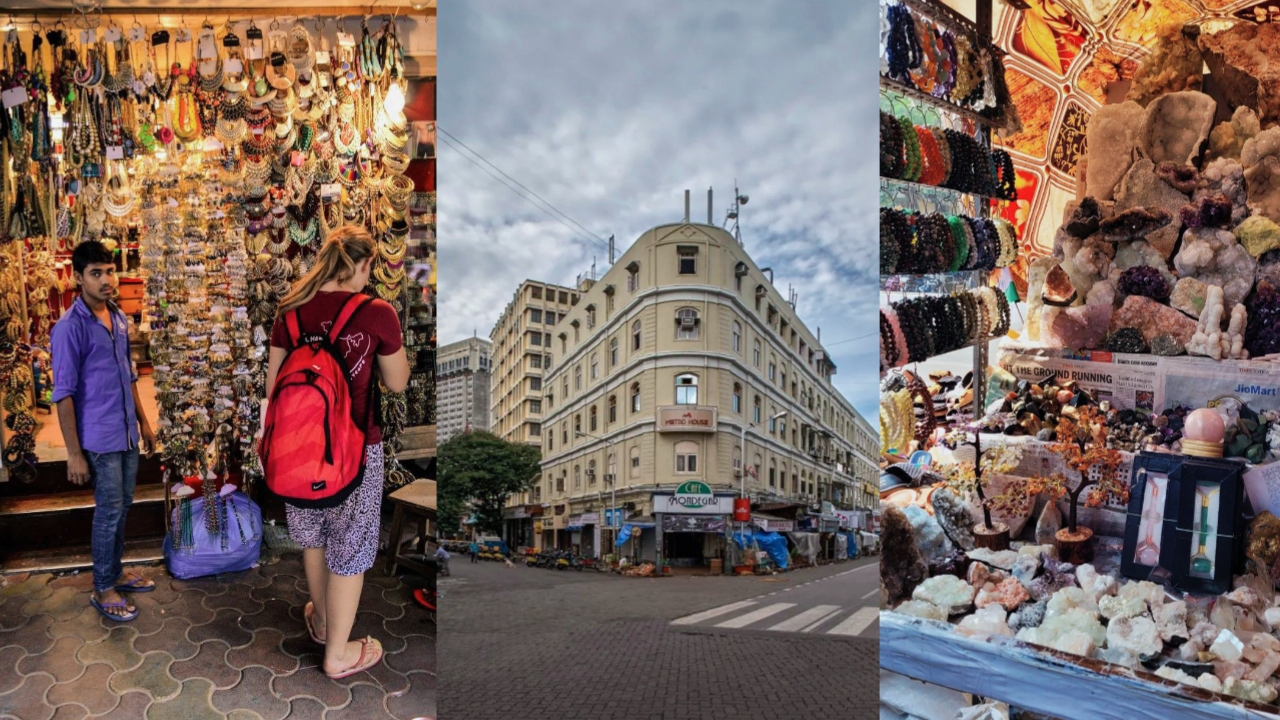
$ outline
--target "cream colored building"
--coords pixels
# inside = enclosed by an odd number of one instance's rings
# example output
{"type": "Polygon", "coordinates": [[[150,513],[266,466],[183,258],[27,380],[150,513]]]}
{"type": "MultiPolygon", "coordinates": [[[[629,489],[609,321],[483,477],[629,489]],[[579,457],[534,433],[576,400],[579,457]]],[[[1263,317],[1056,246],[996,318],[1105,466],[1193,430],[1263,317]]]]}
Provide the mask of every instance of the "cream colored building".
{"type": "Polygon", "coordinates": [[[831,384],[835,367],[820,343],[773,286],[769,272],[760,270],[731,234],[715,226],[688,222],[656,227],[644,233],[582,297],[552,331],[552,368],[543,374],[541,516],[542,546],[578,544],[585,554],[611,549],[605,513],[614,490],[623,518],[654,521],[653,492],[669,493],[686,481],[702,481],[717,495],[737,494],[742,478],[744,427],[747,494],[757,503],[816,504],[829,500],[836,508],[874,508],[876,501],[876,434],[831,384]]]}
{"type": "Polygon", "coordinates": [[[437,443],[443,443],[455,435],[471,430],[487,431],[489,427],[490,405],[491,343],[485,339],[473,337],[442,346],[438,350],[436,364],[437,392],[437,443]]]}
{"type": "MultiPolygon", "coordinates": [[[[490,432],[510,442],[542,445],[542,427],[545,410],[542,385],[544,374],[555,359],[552,347],[555,332],[564,317],[579,300],[580,291],[568,287],[528,280],[520,285],[491,332],[492,372],[490,379],[490,432]]],[[[536,484],[533,490],[510,497],[506,513],[509,529],[508,541],[518,545],[527,538],[531,543],[533,531],[531,515],[541,510],[529,507],[541,502],[541,486],[536,484]]]]}

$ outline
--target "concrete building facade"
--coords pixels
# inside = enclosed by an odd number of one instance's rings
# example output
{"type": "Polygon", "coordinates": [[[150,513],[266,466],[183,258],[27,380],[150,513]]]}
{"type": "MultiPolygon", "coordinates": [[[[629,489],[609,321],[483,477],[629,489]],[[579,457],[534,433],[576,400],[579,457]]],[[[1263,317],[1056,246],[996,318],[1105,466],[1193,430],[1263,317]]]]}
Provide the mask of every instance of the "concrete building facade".
{"type": "Polygon", "coordinates": [[[445,345],[438,349],[436,366],[437,388],[437,442],[442,443],[456,435],[471,430],[489,431],[491,366],[491,342],[482,338],[474,337],[445,345]]]}
{"type": "MultiPolygon", "coordinates": [[[[552,368],[542,376],[541,441],[544,461],[540,489],[543,516],[534,523],[543,546],[577,546],[585,555],[611,551],[609,507],[617,507],[623,522],[654,523],[657,498],[673,502],[679,488],[702,488],[708,497],[736,495],[743,486],[753,502],[869,509],[875,507],[878,440],[871,427],[831,385],[836,368],[819,342],[772,284],[771,271],[757,267],[734,237],[716,226],[685,222],[657,227],[643,234],[564,316],[552,333],[552,368]]],[[[714,556],[707,543],[716,526],[709,519],[708,537],[683,537],[681,547],[667,547],[664,558],[714,556]]],[[[661,541],[662,533],[640,532],[640,543],[661,541]]],[[[682,518],[689,528],[703,521],[682,518]]]]}

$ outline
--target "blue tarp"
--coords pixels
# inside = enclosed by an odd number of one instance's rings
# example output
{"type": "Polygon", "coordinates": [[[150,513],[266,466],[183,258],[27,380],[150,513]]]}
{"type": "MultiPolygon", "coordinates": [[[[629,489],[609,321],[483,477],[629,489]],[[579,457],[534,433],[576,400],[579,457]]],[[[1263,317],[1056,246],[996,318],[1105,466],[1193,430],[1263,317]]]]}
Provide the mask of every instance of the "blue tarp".
{"type": "Polygon", "coordinates": [[[625,543],[634,535],[638,533],[643,529],[634,525],[628,524],[622,527],[617,536],[616,545],[620,546],[625,543]]]}
{"type": "Polygon", "coordinates": [[[857,555],[857,538],[855,533],[851,531],[843,533],[848,538],[848,558],[855,558],[857,555]]]}
{"type": "Polygon", "coordinates": [[[499,540],[487,540],[483,542],[484,548],[492,550],[495,549],[505,555],[509,554],[509,550],[505,541],[499,540]]]}
{"type": "Polygon", "coordinates": [[[789,565],[789,553],[787,541],[783,536],[775,532],[757,532],[737,533],[732,534],[735,541],[743,550],[757,546],[767,552],[780,569],[787,569],[789,565]]]}

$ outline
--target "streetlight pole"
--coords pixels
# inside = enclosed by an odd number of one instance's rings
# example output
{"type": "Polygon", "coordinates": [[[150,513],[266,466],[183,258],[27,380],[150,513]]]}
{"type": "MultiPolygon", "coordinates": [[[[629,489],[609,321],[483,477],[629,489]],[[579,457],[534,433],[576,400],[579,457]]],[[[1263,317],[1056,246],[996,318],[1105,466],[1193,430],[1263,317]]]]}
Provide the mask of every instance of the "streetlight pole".
{"type": "Polygon", "coordinates": [[[611,439],[601,438],[595,435],[576,430],[575,437],[587,437],[605,442],[606,452],[605,464],[606,474],[614,476],[610,479],[611,491],[611,506],[605,514],[611,518],[609,525],[612,535],[612,543],[615,553],[617,552],[618,522],[616,500],[616,473],[608,472],[611,449],[611,439]]]}

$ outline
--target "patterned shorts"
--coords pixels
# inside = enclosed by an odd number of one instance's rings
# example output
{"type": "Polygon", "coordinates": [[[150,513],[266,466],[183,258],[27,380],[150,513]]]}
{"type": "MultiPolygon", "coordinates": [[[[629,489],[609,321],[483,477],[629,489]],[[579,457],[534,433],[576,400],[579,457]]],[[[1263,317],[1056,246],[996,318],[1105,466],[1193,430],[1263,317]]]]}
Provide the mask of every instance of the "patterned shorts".
{"type": "Polygon", "coordinates": [[[335,574],[345,576],[357,575],[370,569],[374,563],[380,537],[380,511],[384,479],[384,458],[382,444],[366,446],[366,462],[364,478],[360,486],[338,506],[325,509],[299,508],[286,503],[287,524],[290,538],[304,548],[324,548],[327,566],[335,574]]]}

